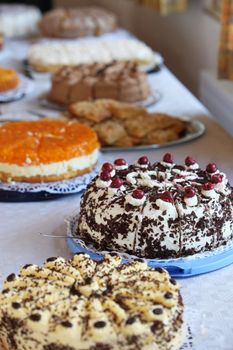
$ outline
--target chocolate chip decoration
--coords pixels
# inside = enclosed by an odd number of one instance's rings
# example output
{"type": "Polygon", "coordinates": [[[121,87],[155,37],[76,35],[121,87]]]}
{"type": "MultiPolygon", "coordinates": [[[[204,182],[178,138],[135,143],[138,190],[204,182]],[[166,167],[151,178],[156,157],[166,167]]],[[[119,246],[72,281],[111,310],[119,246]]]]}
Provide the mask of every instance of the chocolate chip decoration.
{"type": "Polygon", "coordinates": [[[31,320],[35,322],[39,322],[41,319],[41,315],[37,313],[34,314],[33,313],[30,317],[30,321],[31,320]]]}
{"type": "Polygon", "coordinates": [[[104,328],[106,326],[106,322],[104,321],[97,321],[94,323],[94,327],[97,328],[104,328]]]}
{"type": "Polygon", "coordinates": [[[7,281],[10,282],[14,281],[16,279],[16,275],[13,273],[11,274],[7,277],[7,281]]]}
{"type": "Polygon", "coordinates": [[[14,348],[19,349],[23,346],[28,350],[34,344],[41,349],[70,349],[76,350],[91,349],[132,349],[141,349],[147,347],[168,350],[172,350],[172,340],[180,334],[183,323],[183,305],[178,285],[174,285],[169,282],[170,277],[167,271],[163,270],[159,273],[139,260],[124,264],[119,256],[106,255],[103,261],[96,262],[92,260],[85,254],[80,254],[67,261],[62,258],[57,258],[56,264],[50,264],[46,261],[42,267],[33,265],[29,272],[21,270],[14,283],[5,282],[9,288],[9,293],[0,293],[0,344],[3,339],[10,344],[14,333],[14,348]],[[163,294],[171,292],[174,297],[168,302],[163,294]],[[18,296],[13,302],[12,295],[18,296]]]}
{"type": "Polygon", "coordinates": [[[67,328],[71,328],[73,326],[71,322],[69,321],[64,321],[60,324],[64,327],[67,328]]]}

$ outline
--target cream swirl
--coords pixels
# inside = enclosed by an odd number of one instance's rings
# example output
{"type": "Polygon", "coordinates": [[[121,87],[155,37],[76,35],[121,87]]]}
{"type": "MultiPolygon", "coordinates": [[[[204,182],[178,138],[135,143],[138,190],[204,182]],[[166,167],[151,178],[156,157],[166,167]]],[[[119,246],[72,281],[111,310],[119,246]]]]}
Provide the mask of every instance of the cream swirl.
{"type": "Polygon", "coordinates": [[[111,182],[111,180],[107,181],[104,181],[99,178],[98,178],[96,182],[97,187],[100,188],[108,188],[110,186],[111,182]]]}
{"type": "Polygon", "coordinates": [[[142,206],[145,202],[146,199],[145,194],[142,198],[138,199],[140,198],[134,198],[131,194],[127,194],[129,195],[126,195],[125,199],[127,203],[131,204],[133,206],[142,206]]]}
{"type": "Polygon", "coordinates": [[[192,207],[197,205],[198,204],[198,200],[196,195],[190,198],[186,197],[185,196],[184,200],[187,206],[188,206],[192,207]]]}

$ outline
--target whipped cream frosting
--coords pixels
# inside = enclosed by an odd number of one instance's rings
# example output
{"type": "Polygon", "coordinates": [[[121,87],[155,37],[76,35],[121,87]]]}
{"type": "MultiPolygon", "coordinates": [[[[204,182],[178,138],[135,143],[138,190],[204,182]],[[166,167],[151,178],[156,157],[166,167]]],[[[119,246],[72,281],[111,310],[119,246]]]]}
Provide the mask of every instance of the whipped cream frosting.
{"type": "Polygon", "coordinates": [[[162,163],[148,164],[147,168],[140,168],[136,165],[131,165],[123,172],[116,170],[116,176],[120,178],[125,189],[112,194],[106,189],[98,189],[99,177],[92,181],[82,201],[77,233],[84,241],[92,244],[98,249],[119,251],[147,258],[168,258],[184,256],[207,250],[213,249],[225,243],[233,237],[233,191],[225,177],[224,184],[225,188],[223,192],[221,183],[216,185],[213,190],[203,191],[203,184],[211,181],[212,174],[200,169],[190,169],[176,165],[165,169],[162,163]],[[131,195],[135,189],[143,190],[144,194],[143,199],[135,198],[131,195]],[[194,189],[195,195],[188,199],[185,193],[187,187],[194,189]],[[228,233],[231,226],[231,234],[226,234],[226,229],[228,233]]]}
{"type": "Polygon", "coordinates": [[[154,53],[150,48],[140,41],[132,39],[119,39],[114,41],[108,40],[93,42],[67,43],[54,42],[56,43],[45,43],[35,44],[30,47],[28,54],[29,64],[43,66],[55,65],[59,66],[68,65],[90,64],[99,63],[110,63],[114,61],[131,61],[145,64],[146,63],[151,63],[154,58],[154,53]]]}
{"type": "Polygon", "coordinates": [[[70,172],[71,171],[76,171],[81,170],[92,167],[97,161],[99,153],[97,149],[88,155],[73,158],[69,160],[65,161],[36,165],[31,165],[30,159],[26,160],[27,165],[23,166],[15,165],[17,164],[0,163],[0,172],[8,174],[9,178],[24,177],[45,176],[58,175],[62,175],[70,172]]]}
{"type": "Polygon", "coordinates": [[[132,338],[134,338],[134,347],[140,349],[178,350],[183,340],[181,333],[184,326],[183,315],[183,305],[179,286],[164,269],[151,269],[143,262],[136,261],[128,264],[122,264],[119,257],[108,256],[101,262],[95,262],[84,254],[80,254],[68,261],[60,257],[49,258],[42,267],[34,265],[25,265],[18,275],[12,274],[7,277],[3,290],[0,294],[0,342],[4,341],[6,349],[11,349],[13,344],[19,350],[30,349],[34,347],[38,350],[53,349],[87,350],[100,348],[114,350],[120,349],[125,350],[132,350],[132,338]]]}

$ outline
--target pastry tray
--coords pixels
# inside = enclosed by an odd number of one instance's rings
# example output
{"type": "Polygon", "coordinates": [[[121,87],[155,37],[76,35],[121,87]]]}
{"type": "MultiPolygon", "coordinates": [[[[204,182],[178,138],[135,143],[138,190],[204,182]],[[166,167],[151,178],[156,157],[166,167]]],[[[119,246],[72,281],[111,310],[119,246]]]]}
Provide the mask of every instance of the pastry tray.
{"type": "MultiPolygon", "coordinates": [[[[216,250],[196,254],[182,258],[170,259],[143,259],[151,268],[161,267],[167,269],[171,275],[176,278],[183,278],[195,276],[217,270],[233,263],[233,239],[225,245],[215,249],[216,250]]],[[[77,236],[75,234],[78,222],[78,212],[66,220],[67,226],[67,242],[69,250],[74,254],[82,252],[87,254],[94,260],[98,261],[102,260],[103,256],[111,252],[106,251],[98,252],[93,246],[86,244],[77,236]]],[[[126,263],[139,257],[114,251],[113,253],[117,254],[123,258],[123,263],[126,263]]]]}
{"type": "Polygon", "coordinates": [[[170,147],[186,143],[194,140],[197,139],[202,136],[205,132],[206,128],[204,124],[201,121],[197,120],[190,120],[182,119],[189,123],[188,130],[185,135],[176,140],[172,141],[162,144],[140,145],[138,145],[130,147],[116,147],[112,146],[106,147],[102,147],[101,150],[102,152],[129,151],[136,151],[149,150],[170,147]]]}

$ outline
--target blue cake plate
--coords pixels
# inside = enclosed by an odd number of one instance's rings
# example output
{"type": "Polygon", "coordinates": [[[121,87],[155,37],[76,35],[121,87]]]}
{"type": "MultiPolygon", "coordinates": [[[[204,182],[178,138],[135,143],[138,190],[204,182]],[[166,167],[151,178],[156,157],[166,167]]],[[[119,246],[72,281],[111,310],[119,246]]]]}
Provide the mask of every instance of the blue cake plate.
{"type": "MultiPolygon", "coordinates": [[[[159,267],[165,268],[170,273],[172,277],[179,278],[183,278],[195,276],[217,270],[222,268],[233,263],[233,241],[231,241],[226,245],[218,248],[211,252],[207,252],[198,254],[191,256],[182,258],[165,260],[153,259],[145,259],[149,266],[154,268],[159,267]]],[[[67,243],[69,248],[72,253],[85,253],[89,255],[93,260],[98,261],[102,260],[104,255],[108,252],[98,253],[91,249],[87,248],[80,244],[79,239],[71,237],[67,237],[67,243]]],[[[133,260],[136,257],[128,258],[123,258],[123,263],[129,262],[129,260],[133,260]]]]}

